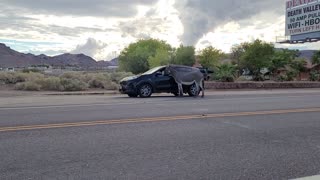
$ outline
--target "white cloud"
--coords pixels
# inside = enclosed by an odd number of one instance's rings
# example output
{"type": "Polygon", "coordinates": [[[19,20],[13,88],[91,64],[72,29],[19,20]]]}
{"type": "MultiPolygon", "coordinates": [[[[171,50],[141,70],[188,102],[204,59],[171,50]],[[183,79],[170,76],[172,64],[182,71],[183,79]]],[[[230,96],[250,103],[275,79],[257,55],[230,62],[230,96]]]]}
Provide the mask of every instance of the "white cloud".
{"type": "MultiPolygon", "coordinates": [[[[30,52],[38,54],[43,53],[54,55],[66,52],[74,52],[87,54],[98,60],[107,60],[113,57],[129,44],[141,38],[155,38],[164,40],[176,47],[182,43],[195,43],[198,50],[210,45],[216,47],[226,52],[230,51],[232,45],[258,38],[270,42],[275,42],[277,36],[284,35],[284,16],[283,3],[276,0],[264,1],[247,0],[234,2],[229,0],[224,1],[192,0],[123,0],[119,1],[107,0],[92,0],[89,5],[86,0],[37,0],[28,2],[24,0],[5,0],[0,2],[0,40],[15,40],[17,44],[13,46],[24,52],[30,52]]],[[[275,45],[279,47],[286,47],[306,49],[319,49],[319,43],[298,45],[275,45]]]]}
{"type": "MultiPolygon", "coordinates": [[[[57,54],[62,53],[67,51],[87,54],[97,59],[107,59],[114,56],[115,52],[119,53],[122,49],[130,43],[142,38],[156,38],[166,40],[171,44],[177,46],[180,44],[179,37],[183,32],[183,28],[178,16],[178,12],[173,8],[174,0],[160,0],[157,4],[139,5],[135,6],[136,11],[136,15],[127,17],[123,16],[116,17],[110,16],[75,16],[66,12],[59,15],[51,13],[44,14],[41,10],[39,14],[25,10],[20,16],[14,16],[16,23],[12,23],[8,20],[4,28],[0,29],[0,39],[16,40],[26,42],[51,42],[57,44],[55,47],[45,46],[30,46],[24,51],[35,52],[54,52],[57,54]],[[96,43],[104,45],[102,46],[98,45],[92,46],[96,43]],[[35,48],[39,48],[37,51],[35,48]],[[97,48],[95,51],[93,48],[97,48]]],[[[5,16],[1,18],[6,20],[10,16],[5,16]]],[[[52,9],[48,7],[49,13],[52,9]]],[[[16,1],[21,4],[23,1],[16,1]]]]}
{"type": "Polygon", "coordinates": [[[275,42],[277,35],[281,35],[283,28],[283,17],[279,17],[273,20],[273,24],[267,21],[260,20],[256,17],[254,17],[249,19],[236,22],[237,21],[232,21],[218,27],[211,32],[202,37],[196,45],[197,49],[202,49],[209,45],[211,45],[225,52],[230,52],[232,46],[238,44],[248,41],[251,41],[255,39],[260,39],[269,42],[275,42]]]}
{"type": "Polygon", "coordinates": [[[237,21],[231,21],[227,23],[221,25],[217,27],[213,30],[205,35],[200,39],[196,45],[196,49],[200,50],[208,46],[212,46],[217,48],[227,53],[231,51],[231,47],[238,44],[249,41],[252,41],[256,39],[260,39],[270,43],[274,43],[277,48],[302,49],[320,49],[320,43],[309,43],[296,45],[288,44],[280,44],[276,43],[277,36],[284,36],[284,23],[285,19],[284,16],[279,16],[275,14],[271,11],[258,14],[250,18],[237,21]]]}

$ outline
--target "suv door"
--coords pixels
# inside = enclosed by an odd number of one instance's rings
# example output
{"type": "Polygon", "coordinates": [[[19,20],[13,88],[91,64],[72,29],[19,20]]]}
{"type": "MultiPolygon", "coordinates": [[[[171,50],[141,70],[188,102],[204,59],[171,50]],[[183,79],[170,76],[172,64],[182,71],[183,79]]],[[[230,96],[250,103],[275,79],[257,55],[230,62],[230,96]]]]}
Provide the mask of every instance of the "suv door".
{"type": "Polygon", "coordinates": [[[172,87],[172,82],[174,81],[173,77],[163,73],[163,71],[159,71],[154,74],[154,76],[153,81],[155,85],[156,91],[159,92],[170,92],[172,87]]]}

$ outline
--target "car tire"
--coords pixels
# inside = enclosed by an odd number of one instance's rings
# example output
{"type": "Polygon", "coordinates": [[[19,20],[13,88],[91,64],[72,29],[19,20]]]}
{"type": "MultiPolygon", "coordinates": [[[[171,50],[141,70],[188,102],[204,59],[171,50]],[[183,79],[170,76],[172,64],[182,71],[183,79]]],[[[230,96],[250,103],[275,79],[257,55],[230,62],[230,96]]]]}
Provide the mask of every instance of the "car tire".
{"type": "Polygon", "coordinates": [[[152,86],[149,84],[142,84],[139,88],[139,96],[142,98],[147,98],[151,96],[152,94],[152,86]]]}
{"type": "Polygon", "coordinates": [[[134,98],[138,97],[138,95],[136,94],[128,94],[129,97],[134,98]]]}
{"type": "Polygon", "coordinates": [[[199,87],[198,86],[199,91],[197,92],[196,84],[194,82],[194,84],[190,86],[188,92],[189,96],[194,97],[199,95],[200,93],[201,88],[199,87]]]}

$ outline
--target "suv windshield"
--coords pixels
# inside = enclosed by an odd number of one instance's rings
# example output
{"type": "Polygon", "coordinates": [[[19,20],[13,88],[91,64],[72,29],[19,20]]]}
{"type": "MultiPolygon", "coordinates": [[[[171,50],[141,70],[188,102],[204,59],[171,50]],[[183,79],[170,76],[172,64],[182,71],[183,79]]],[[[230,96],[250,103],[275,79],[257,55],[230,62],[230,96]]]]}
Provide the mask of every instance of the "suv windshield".
{"type": "Polygon", "coordinates": [[[161,67],[156,67],[152,69],[151,69],[148,71],[142,74],[143,75],[149,75],[154,73],[165,67],[166,66],[159,66],[161,67]]]}

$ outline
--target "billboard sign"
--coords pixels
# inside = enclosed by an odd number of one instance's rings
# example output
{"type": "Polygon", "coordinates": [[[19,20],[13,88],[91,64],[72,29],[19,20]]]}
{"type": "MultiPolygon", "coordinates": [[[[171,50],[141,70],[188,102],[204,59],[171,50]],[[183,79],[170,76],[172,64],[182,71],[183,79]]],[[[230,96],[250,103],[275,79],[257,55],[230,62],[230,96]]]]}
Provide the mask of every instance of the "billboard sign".
{"type": "Polygon", "coordinates": [[[290,0],[286,2],[286,30],[285,32],[286,36],[290,36],[295,35],[310,33],[320,31],[320,1],[316,0],[290,0]]]}

